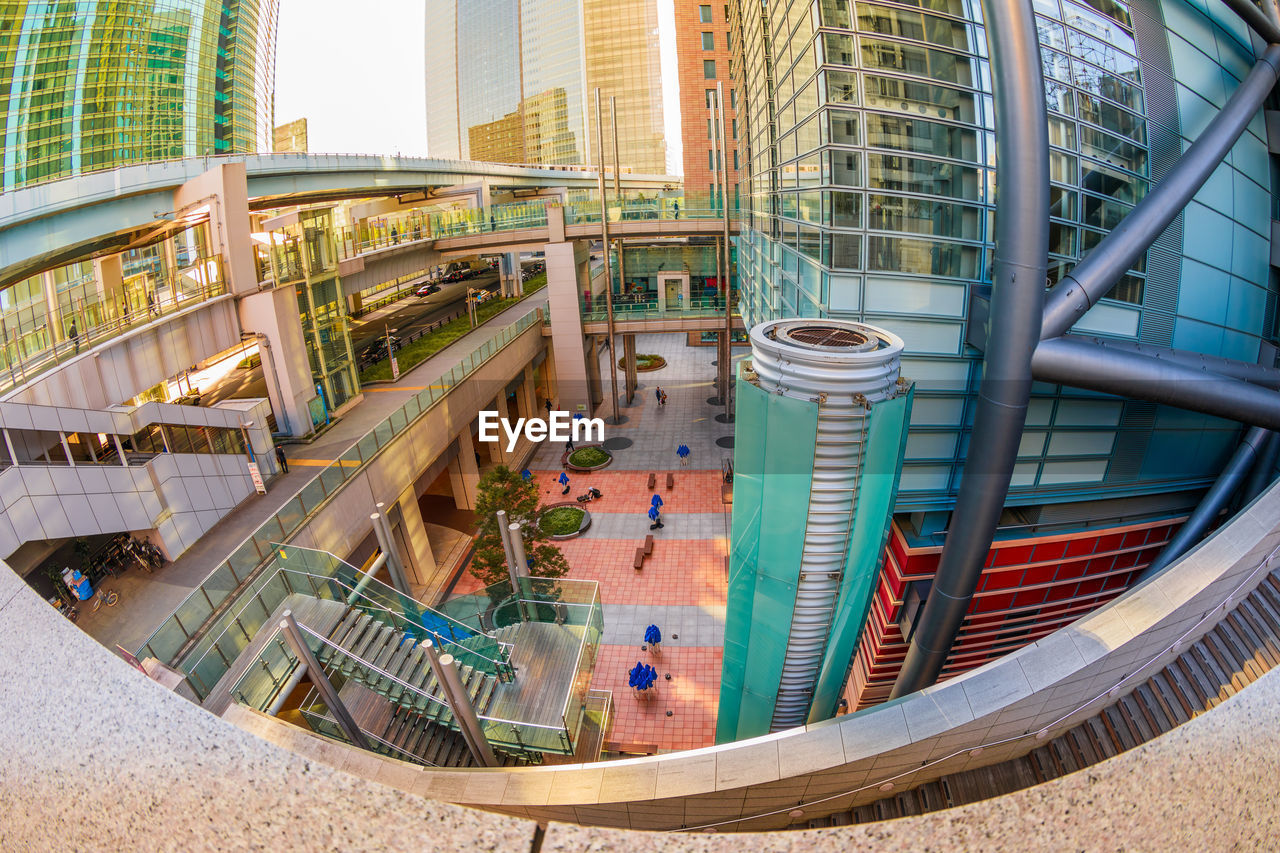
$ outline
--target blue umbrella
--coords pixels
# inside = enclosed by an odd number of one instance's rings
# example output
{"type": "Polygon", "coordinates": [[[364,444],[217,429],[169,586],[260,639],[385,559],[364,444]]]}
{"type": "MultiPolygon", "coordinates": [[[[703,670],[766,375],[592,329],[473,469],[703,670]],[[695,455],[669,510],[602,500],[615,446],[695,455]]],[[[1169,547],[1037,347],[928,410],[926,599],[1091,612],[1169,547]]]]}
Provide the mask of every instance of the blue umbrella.
{"type": "Polygon", "coordinates": [[[524,481],[527,482],[532,479],[532,475],[529,469],[525,468],[519,473],[524,481]]]}
{"type": "Polygon", "coordinates": [[[661,643],[662,637],[658,626],[651,624],[646,629],[644,633],[644,642],[648,644],[655,645],[661,643]]]}
{"type": "Polygon", "coordinates": [[[569,482],[568,474],[562,471],[557,481],[562,485],[568,486],[569,482]]]}
{"type": "Polygon", "coordinates": [[[583,413],[579,412],[573,415],[573,420],[581,420],[585,417],[583,413]]]}
{"type": "Polygon", "coordinates": [[[664,503],[664,502],[660,495],[655,493],[652,498],[651,502],[651,506],[656,507],[661,507],[664,503]]]}
{"type": "Polygon", "coordinates": [[[655,503],[648,512],[648,516],[651,521],[656,522],[659,516],[659,508],[655,503]]]}

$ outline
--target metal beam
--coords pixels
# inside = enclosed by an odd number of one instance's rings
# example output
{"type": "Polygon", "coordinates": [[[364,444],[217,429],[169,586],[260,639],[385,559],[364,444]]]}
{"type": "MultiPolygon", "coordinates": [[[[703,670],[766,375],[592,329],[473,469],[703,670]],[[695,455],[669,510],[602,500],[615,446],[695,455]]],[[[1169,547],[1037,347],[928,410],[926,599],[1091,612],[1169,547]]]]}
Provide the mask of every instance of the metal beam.
{"type": "Polygon", "coordinates": [[[291,611],[286,609],[278,626],[293,651],[307,670],[308,676],[316,687],[328,708],[332,713],[339,727],[354,746],[366,750],[371,749],[361,730],[340,698],[338,692],[332,685],[308,644],[291,611]]]}
{"type": "Polygon", "coordinates": [[[1253,467],[1261,448],[1272,435],[1268,431],[1259,427],[1252,427],[1247,432],[1243,440],[1219,476],[1191,515],[1144,571],[1139,580],[1144,580],[1158,573],[1196,545],[1219,514],[1253,467]]]}
{"type": "Polygon", "coordinates": [[[1259,364],[1207,355],[1190,351],[1166,348],[1128,341],[1120,341],[1086,336],[1064,335],[1063,340],[1080,342],[1103,349],[1138,355],[1154,360],[1172,363],[1200,373],[1206,378],[1230,378],[1273,389],[1280,389],[1280,369],[1259,364]]]}
{"type": "Polygon", "coordinates": [[[1105,296],[1178,215],[1223,160],[1271,91],[1280,75],[1280,45],[1272,44],[1266,51],[1225,105],[1161,182],[1047,295],[1040,332],[1042,338],[1056,338],[1067,332],[1097,301],[1105,296]]]}
{"type": "Polygon", "coordinates": [[[1179,364],[1112,349],[1099,348],[1078,339],[1064,337],[1040,342],[1031,361],[1034,377],[1038,380],[1172,406],[1280,431],[1280,395],[1270,389],[1215,374],[1207,374],[1179,364]]]}
{"type": "Polygon", "coordinates": [[[1280,29],[1273,20],[1250,0],[1223,0],[1224,5],[1237,15],[1255,32],[1269,44],[1280,43],[1280,29]]]}
{"type": "Polygon", "coordinates": [[[996,252],[991,307],[991,330],[972,434],[981,438],[970,442],[954,514],[934,583],[891,697],[901,696],[932,684],[940,672],[966,614],[1003,509],[1026,416],[1031,386],[1031,358],[1040,336],[1048,246],[1049,181],[1047,115],[1037,30],[1030,0],[983,0],[982,5],[991,62],[995,100],[998,180],[996,252]]]}

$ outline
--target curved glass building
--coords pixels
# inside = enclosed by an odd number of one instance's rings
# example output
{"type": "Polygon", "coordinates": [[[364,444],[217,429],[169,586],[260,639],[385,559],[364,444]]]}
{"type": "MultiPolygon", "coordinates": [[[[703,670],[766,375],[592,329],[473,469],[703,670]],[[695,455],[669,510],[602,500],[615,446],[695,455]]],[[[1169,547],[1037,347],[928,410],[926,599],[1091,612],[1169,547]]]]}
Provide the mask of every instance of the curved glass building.
{"type": "Polygon", "coordinates": [[[121,165],[187,156],[244,153],[270,149],[277,0],[175,0],[62,2],[16,2],[0,6],[0,129],[4,155],[0,191],[121,165]]]}
{"type": "MultiPolygon", "coordinates": [[[[852,691],[864,703],[885,697],[913,627],[911,602],[924,600],[950,523],[972,429],[993,267],[997,170],[990,62],[979,4],[968,0],[770,2],[733,4],[738,37],[734,62],[739,92],[744,230],[737,247],[744,316],[751,323],[795,316],[844,318],[888,328],[907,342],[901,372],[916,382],[915,400],[882,586],[854,665],[852,691]]],[[[1240,424],[1148,402],[1036,383],[1000,530],[947,673],[978,665],[1075,618],[1130,585],[1219,472],[1239,440],[1240,424]]],[[[1164,176],[1248,73],[1257,56],[1246,27],[1224,7],[1172,0],[1035,0],[1048,111],[1051,194],[1048,287],[1058,283],[1164,176]]],[[[1272,186],[1266,129],[1261,111],[1193,201],[1074,332],[1272,365],[1276,292],[1269,248],[1272,186]]]]}

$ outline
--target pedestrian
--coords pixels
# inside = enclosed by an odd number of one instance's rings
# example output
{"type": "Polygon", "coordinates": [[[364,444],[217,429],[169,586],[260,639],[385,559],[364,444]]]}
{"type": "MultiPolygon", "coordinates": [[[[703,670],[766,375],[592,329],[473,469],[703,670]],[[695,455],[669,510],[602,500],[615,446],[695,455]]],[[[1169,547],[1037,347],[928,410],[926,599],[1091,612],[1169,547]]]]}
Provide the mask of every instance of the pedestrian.
{"type": "Polygon", "coordinates": [[[68,335],[74,345],[75,354],[78,354],[80,344],[78,339],[79,335],[74,318],[70,324],[68,331],[68,335]]]}
{"type": "Polygon", "coordinates": [[[572,435],[572,432],[570,432],[568,440],[566,444],[566,452],[572,452],[575,448],[572,435]]]}
{"type": "Polygon", "coordinates": [[[655,386],[655,398],[659,405],[661,404],[663,396],[663,392],[660,386],[655,386]]]}
{"type": "Polygon", "coordinates": [[[658,505],[653,505],[648,512],[648,518],[650,519],[651,523],[649,527],[650,530],[660,529],[664,526],[661,520],[661,513],[658,505]]]}
{"type": "Polygon", "coordinates": [[[674,218],[678,221],[680,213],[680,208],[678,200],[674,202],[674,218]]]}
{"type": "Polygon", "coordinates": [[[558,481],[563,487],[562,494],[568,494],[570,490],[570,481],[567,473],[561,472],[558,481]]]}
{"type": "Polygon", "coordinates": [[[490,228],[491,232],[496,231],[496,221],[495,216],[491,213],[489,220],[490,228]]]}
{"type": "Polygon", "coordinates": [[[399,235],[396,226],[392,225],[390,233],[391,237],[394,244],[399,244],[399,235]]]}
{"type": "Polygon", "coordinates": [[[660,406],[665,407],[667,403],[667,392],[663,391],[660,398],[660,406]]]}
{"type": "Polygon", "coordinates": [[[545,407],[549,415],[550,415],[554,408],[554,403],[549,397],[545,402],[545,407]]]}
{"type": "Polygon", "coordinates": [[[286,456],[282,446],[277,444],[274,449],[276,458],[279,464],[282,473],[288,473],[288,465],[286,456]]]}
{"type": "Polygon", "coordinates": [[[147,309],[149,314],[153,316],[158,314],[155,303],[154,293],[149,291],[147,293],[147,309]]]}

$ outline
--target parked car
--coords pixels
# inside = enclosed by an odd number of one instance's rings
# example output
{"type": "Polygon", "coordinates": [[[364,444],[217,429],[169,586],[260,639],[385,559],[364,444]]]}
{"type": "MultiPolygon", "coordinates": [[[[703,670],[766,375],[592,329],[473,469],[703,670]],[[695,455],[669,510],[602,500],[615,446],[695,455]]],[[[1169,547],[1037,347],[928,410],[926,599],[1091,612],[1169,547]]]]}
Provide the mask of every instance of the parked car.
{"type": "MultiPolygon", "coordinates": [[[[388,338],[384,335],[377,338],[361,351],[360,358],[363,362],[377,363],[388,356],[387,349],[388,338]]],[[[401,340],[395,335],[390,337],[391,353],[397,352],[401,347],[401,340]]]]}

